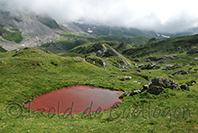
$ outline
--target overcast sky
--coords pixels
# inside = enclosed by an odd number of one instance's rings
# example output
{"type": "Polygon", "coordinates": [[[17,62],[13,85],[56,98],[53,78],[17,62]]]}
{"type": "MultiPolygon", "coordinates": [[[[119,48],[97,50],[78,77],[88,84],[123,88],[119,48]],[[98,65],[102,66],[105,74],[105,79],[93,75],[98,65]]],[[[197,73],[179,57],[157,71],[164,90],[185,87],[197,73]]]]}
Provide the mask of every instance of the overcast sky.
{"type": "Polygon", "coordinates": [[[175,32],[184,30],[189,28],[198,26],[198,6],[195,0],[159,0],[0,0],[0,9],[5,8],[14,11],[15,9],[20,10],[30,10],[42,14],[47,14],[55,19],[58,23],[62,23],[68,21],[82,20],[91,23],[98,23],[110,25],[115,26],[120,26],[131,27],[148,30],[153,30],[163,32],[175,32]]]}

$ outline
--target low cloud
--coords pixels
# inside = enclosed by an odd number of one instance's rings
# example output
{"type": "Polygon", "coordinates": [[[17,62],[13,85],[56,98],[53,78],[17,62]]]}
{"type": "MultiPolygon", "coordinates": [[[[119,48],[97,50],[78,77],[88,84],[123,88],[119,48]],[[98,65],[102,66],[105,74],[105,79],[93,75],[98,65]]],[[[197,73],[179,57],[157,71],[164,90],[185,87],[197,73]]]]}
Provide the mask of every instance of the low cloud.
{"type": "Polygon", "coordinates": [[[190,0],[186,1],[176,0],[175,1],[167,0],[163,2],[159,2],[158,0],[140,0],[138,1],[128,0],[71,0],[26,0],[0,0],[0,9],[9,11],[14,13],[16,10],[21,11],[25,11],[29,10],[39,14],[47,14],[53,18],[59,23],[81,20],[88,23],[92,23],[103,24],[113,26],[120,26],[137,28],[147,30],[154,30],[158,32],[176,32],[185,30],[189,28],[198,26],[198,9],[196,6],[196,1],[190,0]]]}

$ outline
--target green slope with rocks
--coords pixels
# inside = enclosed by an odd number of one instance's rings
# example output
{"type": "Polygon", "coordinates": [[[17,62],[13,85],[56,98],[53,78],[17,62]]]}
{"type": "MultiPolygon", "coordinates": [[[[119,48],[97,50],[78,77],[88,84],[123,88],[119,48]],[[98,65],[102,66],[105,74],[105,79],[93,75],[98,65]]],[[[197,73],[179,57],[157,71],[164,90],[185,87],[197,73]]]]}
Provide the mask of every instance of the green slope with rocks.
{"type": "Polygon", "coordinates": [[[0,113],[0,132],[52,132],[89,132],[160,132],[164,133],[171,132],[198,132],[198,112],[197,108],[198,100],[198,77],[197,73],[198,67],[198,59],[196,35],[150,42],[142,46],[129,49],[127,43],[102,41],[98,42],[92,42],[77,46],[69,51],[55,54],[49,51],[43,51],[36,48],[28,47],[23,49],[0,53],[0,86],[1,90],[0,113]],[[83,113],[73,114],[73,118],[69,116],[68,118],[64,119],[56,114],[51,119],[49,116],[50,114],[31,111],[23,105],[25,102],[45,93],[65,87],[75,85],[86,85],[106,88],[124,91],[123,102],[119,104],[119,107],[110,109],[99,114],[92,113],[88,114],[86,118],[82,118],[83,113]],[[18,110],[20,113],[20,108],[13,107],[11,113],[6,109],[11,102],[17,103],[18,107],[24,108],[23,113],[19,118],[14,119],[18,110]],[[148,54],[151,50],[156,51],[148,54]]]}

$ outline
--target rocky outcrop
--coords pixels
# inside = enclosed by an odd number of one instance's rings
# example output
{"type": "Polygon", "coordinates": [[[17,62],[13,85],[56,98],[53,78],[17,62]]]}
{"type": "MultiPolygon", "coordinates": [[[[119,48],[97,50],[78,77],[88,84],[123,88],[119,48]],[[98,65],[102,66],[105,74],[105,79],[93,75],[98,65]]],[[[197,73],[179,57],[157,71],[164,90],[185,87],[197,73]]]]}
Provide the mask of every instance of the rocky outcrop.
{"type": "Polygon", "coordinates": [[[159,56],[150,56],[146,58],[146,62],[154,61],[165,60],[173,60],[177,57],[169,56],[161,56],[163,57],[159,56]]]}
{"type": "Polygon", "coordinates": [[[152,79],[148,88],[147,92],[153,94],[157,95],[163,91],[164,89],[164,88],[179,89],[180,89],[180,88],[176,82],[170,79],[157,77],[153,79],[152,79]]]}
{"type": "Polygon", "coordinates": [[[89,63],[93,64],[97,66],[99,66],[106,67],[106,65],[105,61],[104,61],[98,57],[99,58],[89,57],[88,57],[84,60],[87,61],[89,63]]]}
{"type": "Polygon", "coordinates": [[[160,68],[160,66],[152,63],[146,65],[144,64],[142,64],[138,66],[140,69],[152,69],[156,68],[156,69],[160,68]]]}
{"type": "Polygon", "coordinates": [[[181,66],[177,64],[173,65],[174,66],[170,65],[167,65],[162,68],[162,70],[173,70],[177,68],[180,68],[181,66]]]}
{"type": "Polygon", "coordinates": [[[121,60],[116,60],[118,61],[114,64],[116,64],[118,68],[131,68],[132,69],[131,65],[127,60],[123,59],[121,60]]]}
{"type": "Polygon", "coordinates": [[[102,56],[107,50],[107,48],[103,45],[105,44],[100,45],[102,46],[100,50],[97,51],[96,56],[102,56]]]}

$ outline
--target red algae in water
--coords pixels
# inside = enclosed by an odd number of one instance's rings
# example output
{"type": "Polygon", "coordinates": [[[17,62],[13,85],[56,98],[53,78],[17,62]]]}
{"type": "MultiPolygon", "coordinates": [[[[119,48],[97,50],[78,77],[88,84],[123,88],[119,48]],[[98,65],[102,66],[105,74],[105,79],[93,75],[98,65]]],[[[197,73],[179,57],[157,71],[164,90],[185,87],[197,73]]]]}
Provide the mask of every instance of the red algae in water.
{"type": "Polygon", "coordinates": [[[91,108],[91,112],[95,112],[99,110],[102,111],[109,109],[117,102],[122,102],[122,99],[118,99],[120,98],[118,97],[124,93],[121,91],[117,91],[106,89],[99,88],[95,87],[85,86],[71,86],[73,87],[69,87],[53,91],[37,97],[30,103],[25,104],[25,106],[32,110],[36,111],[50,113],[48,112],[57,113],[67,113],[71,111],[72,109],[72,114],[77,113],[84,112],[88,107],[90,111],[91,108]]]}

